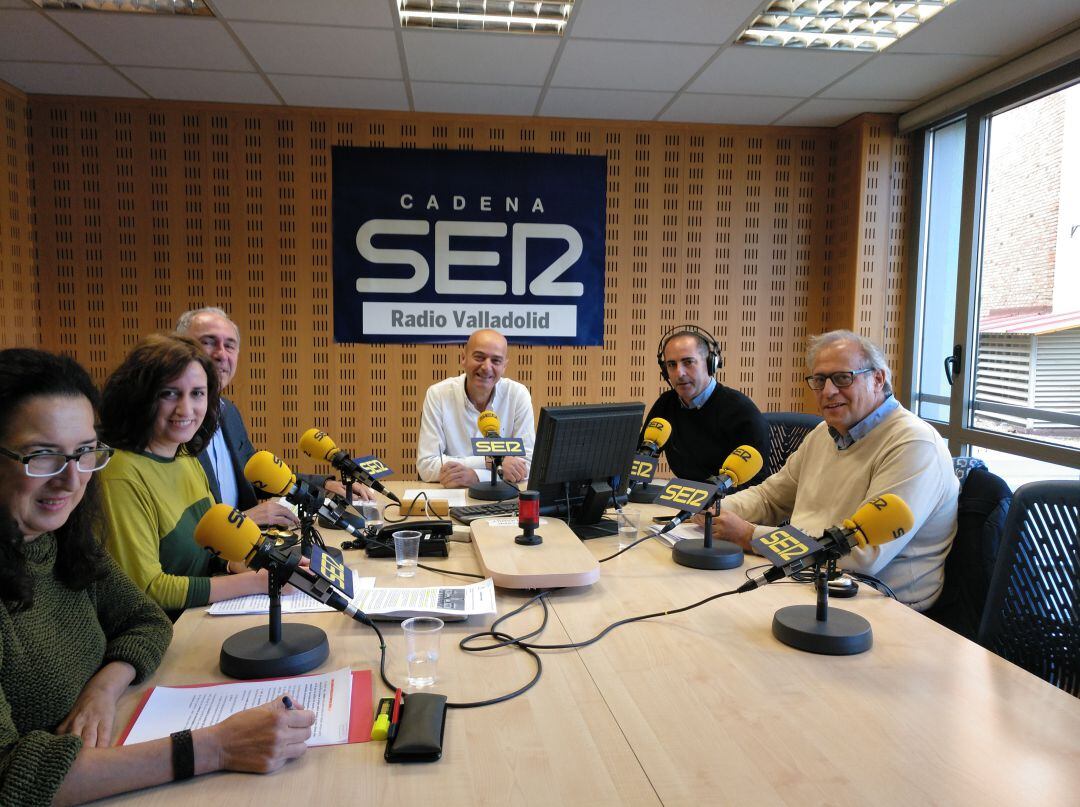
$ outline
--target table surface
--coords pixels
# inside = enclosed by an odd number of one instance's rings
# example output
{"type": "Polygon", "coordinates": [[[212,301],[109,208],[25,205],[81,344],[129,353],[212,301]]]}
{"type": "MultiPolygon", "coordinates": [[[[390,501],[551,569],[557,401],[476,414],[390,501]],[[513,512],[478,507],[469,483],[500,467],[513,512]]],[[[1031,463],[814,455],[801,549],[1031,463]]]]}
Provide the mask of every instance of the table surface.
{"type": "MultiPolygon", "coordinates": [[[[772,638],[770,624],[777,607],[815,601],[809,584],[779,583],[748,593],[719,598],[696,609],[619,627],[588,648],[543,652],[543,678],[526,695],[496,706],[448,712],[443,759],[435,764],[387,765],[380,742],[317,748],[270,776],[219,773],[110,799],[109,803],[180,804],[203,798],[258,805],[330,802],[461,805],[554,804],[889,804],[1075,805],[1080,791],[1080,701],[864,585],[856,598],[832,603],[865,616],[873,625],[874,645],[867,653],[848,657],[819,656],[789,648],[772,638]]],[[[731,571],[700,571],[674,565],[669,549],[651,538],[602,565],[598,583],[551,594],[549,623],[538,642],[585,641],[619,618],[678,608],[739,586],[756,558],[731,571]]],[[[212,617],[192,608],[177,622],[174,642],[156,675],[121,699],[119,725],[125,725],[147,686],[225,681],[216,663],[221,641],[238,630],[266,622],[264,617],[212,617]]],[[[489,698],[521,686],[533,675],[533,662],[522,651],[465,654],[456,642],[492,622],[475,618],[445,626],[436,690],[459,702],[489,698]]],[[[343,666],[374,671],[376,699],[390,694],[378,679],[378,642],[370,629],[333,612],[304,617],[330,635],[331,657],[320,671],[343,666]]],[[[368,560],[361,552],[346,552],[345,561],[382,585],[397,586],[392,559],[368,560]]],[[[387,670],[393,682],[405,678],[401,627],[381,622],[388,646],[387,670]]],[[[426,566],[477,572],[471,543],[452,543],[447,559],[424,559],[426,566]]],[[[505,625],[515,635],[537,627],[543,615],[535,605],[505,625]]],[[[458,585],[463,579],[422,570],[410,584],[458,585]]],[[[526,601],[530,593],[498,590],[500,614],[526,601]]],[[[616,552],[616,536],[584,543],[598,559],[616,552]]],[[[663,509],[630,505],[651,516],[663,509]]]]}

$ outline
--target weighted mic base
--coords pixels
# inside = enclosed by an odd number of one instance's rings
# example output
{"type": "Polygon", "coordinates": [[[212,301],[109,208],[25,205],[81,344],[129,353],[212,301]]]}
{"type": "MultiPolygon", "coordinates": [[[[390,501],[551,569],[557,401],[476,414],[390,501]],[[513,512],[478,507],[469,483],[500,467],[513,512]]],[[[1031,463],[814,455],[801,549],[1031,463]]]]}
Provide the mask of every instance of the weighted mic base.
{"type": "Polygon", "coordinates": [[[329,642],[324,631],[314,626],[297,623],[286,623],[281,625],[281,642],[270,643],[266,626],[253,627],[234,634],[223,643],[220,654],[220,669],[224,674],[233,678],[248,679],[280,677],[302,674],[320,665],[329,657],[329,642]]]}
{"type": "Polygon", "coordinates": [[[775,613],[772,625],[773,635],[783,643],[807,652],[830,655],[854,655],[869,650],[873,641],[871,625],[866,619],[857,614],[841,609],[828,609],[826,621],[817,619],[818,609],[815,605],[796,605],[782,608],[775,613]]]}
{"type": "Polygon", "coordinates": [[[706,546],[703,539],[685,539],[677,542],[674,546],[672,552],[673,560],[680,565],[697,569],[718,570],[736,568],[742,564],[744,555],[743,550],[736,544],[721,540],[713,540],[711,546],[706,546]]]}
{"type": "Polygon", "coordinates": [[[665,486],[661,485],[648,484],[640,487],[636,487],[630,492],[628,498],[631,503],[652,504],[657,497],[663,490],[665,486]]]}
{"type": "Polygon", "coordinates": [[[493,482],[480,482],[468,488],[468,494],[470,498],[488,501],[500,501],[518,497],[520,492],[518,488],[500,479],[493,482]]]}

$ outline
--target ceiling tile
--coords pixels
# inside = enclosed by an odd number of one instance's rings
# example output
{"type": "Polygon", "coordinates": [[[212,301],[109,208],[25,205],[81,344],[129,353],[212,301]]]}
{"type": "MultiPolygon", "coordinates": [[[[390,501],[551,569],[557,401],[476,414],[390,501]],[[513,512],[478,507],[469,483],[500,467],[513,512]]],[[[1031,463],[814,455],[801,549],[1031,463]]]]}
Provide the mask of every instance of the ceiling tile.
{"type": "Polygon", "coordinates": [[[412,88],[415,111],[438,112],[453,112],[529,116],[533,114],[540,94],[540,88],[490,84],[486,85],[425,82],[412,82],[412,88]]]}
{"type": "Polygon", "coordinates": [[[1011,56],[1027,50],[1048,35],[1065,26],[1074,26],[1080,19],[1080,4],[1075,0],[979,0],[973,3],[966,0],[946,8],[922,26],[889,47],[888,53],[940,53],[1011,56]]]}
{"type": "Polygon", "coordinates": [[[671,93],[638,91],[553,88],[546,93],[541,110],[541,115],[559,117],[579,117],[603,119],[619,119],[650,120],[655,117],[671,97],[671,93]]]}
{"type": "Polygon", "coordinates": [[[721,3],[711,0],[670,0],[662,3],[655,0],[588,0],[573,12],[574,19],[570,28],[572,38],[582,37],[715,44],[721,44],[740,32],[740,27],[755,15],[763,0],[725,0],[721,3]]]}
{"type": "Polygon", "coordinates": [[[209,0],[220,17],[227,20],[250,20],[297,23],[391,28],[395,25],[391,6],[384,0],[318,0],[314,2],[297,2],[293,0],[209,0]]]}
{"type": "Polygon", "coordinates": [[[87,95],[109,97],[147,97],[141,91],[110,67],[97,65],[82,65],[75,69],[70,65],[16,62],[0,62],[0,78],[25,93],[71,95],[87,95]]]}
{"type": "Polygon", "coordinates": [[[155,98],[163,99],[276,105],[281,103],[262,77],[255,73],[229,73],[212,71],[135,67],[127,67],[119,69],[155,98]]]}
{"type": "Polygon", "coordinates": [[[552,80],[554,86],[634,90],[676,90],[682,87],[706,62],[715,52],[715,48],[709,46],[689,45],[676,48],[662,44],[571,40],[567,42],[552,80]]]}
{"type": "Polygon", "coordinates": [[[899,113],[907,110],[913,105],[909,102],[902,101],[837,100],[828,99],[811,99],[777,120],[775,125],[788,126],[836,126],[864,113],[899,113]]]}
{"type": "Polygon", "coordinates": [[[695,93],[682,93],[661,116],[661,120],[668,121],[723,124],[762,125],[769,124],[801,102],[801,98],[787,98],[775,96],[700,94],[695,93]]]}
{"type": "Polygon", "coordinates": [[[100,63],[100,59],[79,43],[68,33],[54,25],[40,13],[29,10],[0,10],[0,60],[34,60],[58,62],[100,63]]]}
{"type": "Polygon", "coordinates": [[[999,57],[981,57],[954,55],[919,55],[894,53],[889,49],[825,90],[821,96],[825,98],[915,100],[943,91],[962,82],[965,78],[978,73],[999,61],[999,57]]]}
{"type": "Polygon", "coordinates": [[[740,46],[732,46],[722,52],[687,90],[717,94],[766,95],[808,97],[871,58],[862,54],[740,46]]]}
{"type": "Polygon", "coordinates": [[[268,73],[395,79],[402,79],[395,33],[390,30],[238,22],[232,24],[232,28],[263,70],[268,73]]]}
{"type": "Polygon", "coordinates": [[[393,110],[405,111],[409,109],[404,82],[400,80],[366,79],[285,75],[271,75],[267,76],[288,104],[296,106],[393,110]]]}
{"type": "Polygon", "coordinates": [[[186,67],[197,61],[198,66],[207,69],[234,70],[251,70],[251,64],[219,21],[203,18],[105,12],[59,11],[47,13],[51,18],[113,64],[164,67],[186,67]]]}
{"type": "Polygon", "coordinates": [[[521,35],[484,33],[466,34],[450,31],[419,31],[405,30],[403,36],[410,80],[455,80],[465,82],[490,83],[494,82],[516,85],[540,86],[544,83],[559,42],[555,37],[529,37],[521,35]]]}

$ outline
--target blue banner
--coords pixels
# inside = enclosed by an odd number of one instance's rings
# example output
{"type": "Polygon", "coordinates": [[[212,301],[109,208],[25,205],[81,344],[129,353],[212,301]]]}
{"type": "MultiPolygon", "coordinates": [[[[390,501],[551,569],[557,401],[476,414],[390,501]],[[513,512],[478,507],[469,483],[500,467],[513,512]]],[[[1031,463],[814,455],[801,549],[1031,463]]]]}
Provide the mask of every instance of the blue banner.
{"type": "Polygon", "coordinates": [[[599,345],[603,343],[606,156],[343,147],[333,147],[333,222],[334,338],[337,343],[461,342],[478,328],[494,328],[518,344],[599,345]]]}

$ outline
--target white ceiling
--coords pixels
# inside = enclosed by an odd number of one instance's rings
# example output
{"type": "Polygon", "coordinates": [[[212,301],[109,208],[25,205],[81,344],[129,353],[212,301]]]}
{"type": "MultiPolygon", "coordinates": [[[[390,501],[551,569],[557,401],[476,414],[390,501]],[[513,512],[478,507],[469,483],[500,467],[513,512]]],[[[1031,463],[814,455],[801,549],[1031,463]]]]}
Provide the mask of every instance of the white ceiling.
{"type": "Polygon", "coordinates": [[[73,11],[42,11],[30,0],[0,0],[0,79],[27,93],[106,96],[281,105],[462,113],[719,123],[833,126],[861,112],[900,112],[1080,26],[1079,0],[961,0],[882,53],[873,55],[734,46],[732,41],[769,0],[578,0],[564,38],[403,29],[397,24],[395,0],[208,0],[216,19],[73,11]]]}

